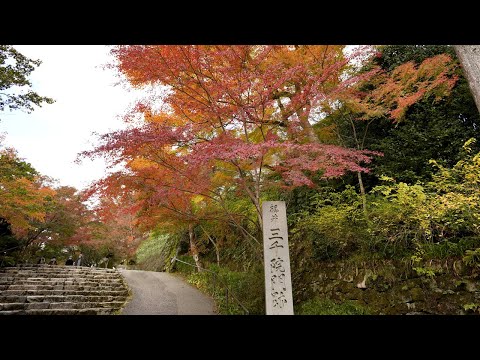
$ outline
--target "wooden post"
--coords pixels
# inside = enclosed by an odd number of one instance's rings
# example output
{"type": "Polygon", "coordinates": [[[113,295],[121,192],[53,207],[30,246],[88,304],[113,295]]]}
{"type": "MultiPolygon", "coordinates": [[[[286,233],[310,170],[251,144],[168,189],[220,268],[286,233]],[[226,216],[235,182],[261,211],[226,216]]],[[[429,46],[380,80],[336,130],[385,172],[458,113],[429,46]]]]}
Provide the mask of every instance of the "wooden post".
{"type": "Polygon", "coordinates": [[[267,201],[262,203],[263,227],[264,256],[266,302],[266,315],[293,315],[293,302],[291,278],[286,211],[286,206],[284,201],[267,201]]]}

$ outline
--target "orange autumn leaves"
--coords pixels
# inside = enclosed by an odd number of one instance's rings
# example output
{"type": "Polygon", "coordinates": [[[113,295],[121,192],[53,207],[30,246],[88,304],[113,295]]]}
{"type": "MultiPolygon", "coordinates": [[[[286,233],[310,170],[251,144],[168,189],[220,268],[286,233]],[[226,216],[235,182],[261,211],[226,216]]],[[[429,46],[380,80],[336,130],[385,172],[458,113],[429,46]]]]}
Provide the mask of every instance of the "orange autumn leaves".
{"type": "Polygon", "coordinates": [[[39,176],[30,172],[28,164],[23,163],[18,157],[15,151],[11,149],[0,150],[0,216],[10,223],[12,232],[19,237],[24,236],[34,227],[33,221],[44,221],[46,213],[46,205],[49,199],[54,196],[55,191],[49,187],[42,185],[39,176]]]}
{"type": "Polygon", "coordinates": [[[434,101],[438,101],[443,97],[449,94],[455,84],[458,77],[455,72],[459,64],[454,61],[446,54],[441,54],[427,59],[417,65],[412,60],[397,67],[392,72],[382,72],[370,79],[370,86],[374,86],[373,90],[366,92],[360,92],[360,96],[346,100],[357,113],[363,113],[362,119],[379,116],[387,116],[395,122],[400,122],[410,107],[421,99],[431,95],[434,101]]]}
{"type": "Polygon", "coordinates": [[[132,215],[125,211],[126,202],[119,203],[103,198],[100,204],[104,207],[93,212],[85,204],[83,194],[73,187],[63,186],[53,188],[47,178],[42,176],[29,164],[19,158],[15,149],[0,149],[0,219],[2,223],[8,224],[14,237],[18,242],[19,246],[27,246],[33,243],[47,243],[66,246],[81,245],[98,248],[113,245],[123,253],[133,253],[142,235],[134,227],[134,219],[132,215]]]}
{"type": "MultiPolygon", "coordinates": [[[[326,177],[338,177],[349,171],[368,171],[364,166],[375,153],[325,145],[314,125],[340,106],[351,104],[359,119],[387,115],[398,122],[411,105],[420,99],[432,94],[439,97],[448,92],[455,83],[455,65],[446,54],[425,60],[421,65],[407,63],[388,73],[373,65],[365,71],[356,71],[354,64],[376,55],[374,47],[360,47],[347,54],[343,45],[259,46],[250,45],[222,46],[139,46],[117,46],[113,51],[118,69],[134,87],[161,85],[170,89],[158,97],[152,96],[137,104],[129,115],[138,114],[146,121],[123,131],[103,135],[96,149],[83,153],[85,157],[105,156],[115,164],[126,163],[126,169],[101,184],[115,188],[120,180],[129,188],[138,192],[144,221],[158,222],[160,206],[189,221],[196,206],[191,200],[197,196],[217,202],[220,208],[225,194],[233,189],[250,200],[259,209],[262,191],[268,187],[291,186],[314,185],[308,176],[320,172],[326,177]]],[[[100,192],[106,192],[102,186],[100,192]]]]}

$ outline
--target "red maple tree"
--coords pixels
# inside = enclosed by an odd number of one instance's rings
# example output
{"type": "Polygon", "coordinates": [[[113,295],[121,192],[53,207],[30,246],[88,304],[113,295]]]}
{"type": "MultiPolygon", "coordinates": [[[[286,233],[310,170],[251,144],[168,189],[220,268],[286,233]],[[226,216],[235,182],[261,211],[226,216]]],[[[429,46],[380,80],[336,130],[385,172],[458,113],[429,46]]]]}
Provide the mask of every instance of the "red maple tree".
{"type": "MultiPolygon", "coordinates": [[[[198,206],[192,206],[204,201],[204,208],[213,204],[225,213],[224,218],[235,219],[225,206],[225,195],[233,189],[248,197],[256,210],[258,229],[262,226],[260,206],[263,190],[269,187],[283,187],[314,186],[311,176],[320,172],[324,178],[341,176],[349,171],[368,172],[364,164],[368,164],[375,152],[351,149],[321,143],[314,127],[328,113],[347,101],[362,108],[366,115],[376,115],[379,111],[398,118],[417,96],[401,99],[401,94],[408,88],[412,95],[419,89],[409,82],[390,77],[374,66],[369,71],[355,72],[354,64],[376,54],[372,47],[358,47],[347,56],[343,45],[299,46],[139,46],[118,46],[112,52],[117,62],[115,66],[132,86],[144,88],[151,86],[152,91],[144,100],[137,103],[125,117],[131,127],[101,136],[99,145],[93,150],[82,153],[84,157],[106,156],[112,165],[125,164],[125,170],[111,175],[94,186],[92,192],[104,192],[120,183],[127,188],[143,195],[136,198],[144,215],[149,213],[153,223],[161,221],[153,215],[159,208],[166,209],[187,222],[199,217],[198,206]],[[386,85],[370,95],[360,90],[361,83],[373,80],[386,85]],[[387,97],[389,88],[393,96],[387,97]]],[[[435,78],[427,78],[425,86],[431,85],[435,78]]],[[[208,216],[205,211],[200,216],[208,216]]]]}
{"type": "Polygon", "coordinates": [[[358,151],[320,143],[311,123],[322,120],[318,113],[323,107],[331,106],[337,97],[353,91],[353,84],[374,74],[376,70],[356,76],[345,76],[352,58],[365,52],[360,50],[349,57],[344,55],[343,46],[121,46],[112,51],[118,60],[118,68],[134,86],[165,85],[169,89],[159,98],[150,98],[136,105],[133,113],[144,115],[144,125],[104,135],[99,146],[95,150],[82,154],[86,156],[111,155],[114,163],[127,161],[127,167],[134,170],[132,165],[142,160],[142,171],[156,171],[155,178],[175,178],[175,184],[159,181],[160,187],[218,198],[219,194],[211,183],[220,177],[236,183],[252,201],[261,220],[260,200],[261,189],[267,185],[265,174],[273,172],[279,173],[284,181],[283,186],[314,185],[307,174],[322,171],[324,177],[339,176],[350,170],[369,171],[359,163],[369,163],[372,152],[358,151]],[[158,108],[160,100],[164,106],[158,108]]]}

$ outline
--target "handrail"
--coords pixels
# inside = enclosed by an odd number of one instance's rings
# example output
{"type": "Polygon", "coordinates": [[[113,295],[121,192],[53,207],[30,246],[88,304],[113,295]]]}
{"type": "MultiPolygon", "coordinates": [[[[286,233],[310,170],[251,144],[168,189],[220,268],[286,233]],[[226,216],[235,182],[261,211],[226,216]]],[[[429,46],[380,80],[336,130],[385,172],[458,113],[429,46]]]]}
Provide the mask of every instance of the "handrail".
{"type": "Polygon", "coordinates": [[[228,307],[228,301],[229,295],[231,296],[242,309],[245,313],[247,315],[249,315],[249,312],[243,304],[236,298],[226,282],[221,279],[216,272],[200,267],[195,264],[193,264],[183,261],[179,259],[174,256],[171,261],[172,264],[175,261],[177,261],[185,264],[213,274],[215,280],[214,287],[217,280],[218,279],[220,283],[224,286],[225,290],[226,302],[227,309],[228,307]]]}
{"type": "Polygon", "coordinates": [[[22,247],[24,245],[17,245],[17,246],[4,250],[1,251],[5,254],[7,253],[5,252],[7,252],[14,249],[22,247]]]}
{"type": "Polygon", "coordinates": [[[9,248],[9,249],[2,250],[1,253],[3,253],[2,260],[0,264],[0,267],[3,267],[4,261],[4,257],[6,256],[7,252],[8,252],[17,248],[20,248],[24,245],[17,245],[17,246],[9,248]]]}

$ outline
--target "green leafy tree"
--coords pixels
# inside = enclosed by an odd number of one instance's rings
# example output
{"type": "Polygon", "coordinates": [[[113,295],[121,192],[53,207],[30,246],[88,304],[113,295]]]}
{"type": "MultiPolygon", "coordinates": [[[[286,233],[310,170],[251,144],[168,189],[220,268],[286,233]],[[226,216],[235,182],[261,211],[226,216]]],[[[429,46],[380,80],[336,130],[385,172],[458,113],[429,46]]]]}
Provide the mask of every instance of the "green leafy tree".
{"type": "Polygon", "coordinates": [[[444,53],[450,55],[451,57],[455,57],[455,51],[451,46],[445,45],[389,45],[380,47],[381,52],[381,56],[377,58],[376,62],[385,70],[390,71],[399,66],[409,61],[413,61],[417,64],[419,64],[428,58],[444,53]]]}
{"type": "MultiPolygon", "coordinates": [[[[460,160],[459,150],[464,142],[472,137],[479,138],[480,117],[467,82],[460,68],[456,67],[455,72],[457,80],[452,90],[441,99],[437,99],[433,93],[421,99],[408,108],[400,121],[395,122],[384,116],[363,120],[359,114],[347,106],[343,106],[324,120],[318,127],[317,131],[331,134],[329,142],[350,147],[364,148],[382,152],[385,156],[374,158],[370,167],[371,173],[362,175],[366,193],[378,183],[378,177],[384,175],[394,178],[398,181],[413,184],[418,181],[426,182],[431,179],[433,169],[428,163],[430,159],[435,159],[442,164],[450,167],[460,160]]],[[[391,45],[380,47],[381,54],[373,61],[385,71],[393,72],[400,66],[412,61],[417,66],[431,57],[445,54],[456,60],[455,52],[451,46],[409,45],[391,45]]]]}
{"type": "MultiPolygon", "coordinates": [[[[404,120],[394,126],[387,119],[383,119],[370,125],[365,146],[370,149],[384,152],[384,157],[375,159],[372,164],[373,174],[390,176],[407,183],[414,183],[418,181],[430,181],[433,170],[428,164],[430,159],[434,159],[442,165],[450,167],[454,166],[461,158],[460,148],[471,137],[479,138],[480,117],[467,81],[459,67],[456,71],[458,79],[450,94],[441,101],[434,101],[433,97],[428,97],[413,105],[406,114],[404,120]]],[[[430,57],[444,53],[456,59],[454,47],[443,45],[393,45],[382,47],[382,56],[376,60],[385,70],[392,69],[408,61],[413,61],[418,64],[430,57]]],[[[357,127],[365,129],[366,123],[360,123],[357,127]]],[[[480,150],[478,145],[473,144],[473,150],[480,150]]],[[[370,176],[370,181],[376,181],[370,176]]]]}
{"type": "Polygon", "coordinates": [[[26,91],[25,87],[29,89],[32,85],[28,78],[34,69],[41,64],[41,60],[33,60],[26,57],[9,45],[0,45],[0,111],[21,109],[30,112],[34,110],[34,105],[41,107],[43,103],[53,104],[54,100],[48,97],[41,96],[30,89],[26,91]],[[16,91],[18,87],[20,91],[16,91]]]}
{"type": "MultiPolygon", "coordinates": [[[[404,122],[394,127],[382,121],[374,131],[369,148],[384,152],[384,157],[380,159],[375,159],[372,165],[373,173],[386,175],[408,183],[414,183],[418,181],[429,181],[432,176],[433,168],[428,165],[429,159],[435,159],[441,164],[450,167],[460,160],[462,144],[472,137],[479,138],[480,117],[472,97],[465,78],[460,78],[451,95],[442,102],[435,105],[427,99],[415,105],[407,115],[404,122]]],[[[480,150],[479,146],[474,144],[474,149],[480,150]]]]}

